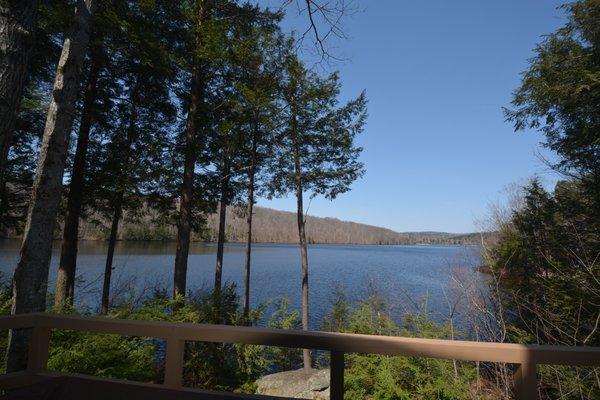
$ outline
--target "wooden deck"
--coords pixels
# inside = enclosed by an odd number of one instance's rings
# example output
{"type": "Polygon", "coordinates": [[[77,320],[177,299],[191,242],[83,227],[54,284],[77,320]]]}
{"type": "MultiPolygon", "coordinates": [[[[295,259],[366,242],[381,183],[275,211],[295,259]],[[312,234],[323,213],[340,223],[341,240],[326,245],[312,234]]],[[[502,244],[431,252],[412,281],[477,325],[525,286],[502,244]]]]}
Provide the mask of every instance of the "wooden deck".
{"type": "MultiPolygon", "coordinates": [[[[343,400],[344,353],[368,353],[395,356],[405,356],[505,363],[515,364],[515,394],[519,400],[535,399],[537,394],[536,365],[541,364],[584,366],[600,366],[600,348],[587,347],[521,345],[517,344],[427,339],[303,331],[282,330],[248,327],[152,321],[134,321],[95,317],[86,317],[40,313],[0,317],[0,329],[33,328],[27,372],[0,376],[0,389],[30,386],[35,383],[61,382],[54,379],[75,379],[79,382],[92,382],[89,387],[98,385],[98,391],[128,387],[143,393],[155,393],[141,396],[146,400],[163,397],[152,396],[168,395],[172,391],[178,393],[176,398],[189,398],[180,396],[197,396],[189,399],[255,399],[263,397],[191,391],[182,387],[184,341],[194,341],[248,344],[324,350],[331,352],[330,367],[331,372],[330,385],[331,399],[343,400]],[[165,338],[167,343],[164,385],[127,383],[96,378],[50,373],[46,371],[50,341],[50,334],[52,329],[60,329],[136,336],[165,338]]],[[[102,398],[120,398],[107,395],[102,398]]],[[[85,400],[94,399],[86,396],[85,400]]]]}

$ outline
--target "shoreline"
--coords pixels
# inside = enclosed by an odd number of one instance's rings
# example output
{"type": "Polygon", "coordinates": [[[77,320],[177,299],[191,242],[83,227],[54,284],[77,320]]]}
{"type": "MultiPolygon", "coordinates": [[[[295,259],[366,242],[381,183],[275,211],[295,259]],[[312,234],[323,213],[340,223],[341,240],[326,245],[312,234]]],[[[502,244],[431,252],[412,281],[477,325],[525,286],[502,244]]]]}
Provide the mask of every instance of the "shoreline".
{"type": "MultiPolygon", "coordinates": [[[[395,243],[356,243],[348,242],[344,243],[338,242],[314,242],[307,245],[316,245],[341,246],[406,246],[423,247],[446,246],[465,246],[478,247],[479,243],[413,243],[409,242],[395,243]]],[[[136,244],[151,243],[156,244],[160,243],[165,244],[175,244],[177,240],[143,239],[118,239],[116,243],[125,243],[136,244]]],[[[294,246],[299,244],[296,242],[252,242],[253,245],[279,245],[294,246]]],[[[79,243],[85,242],[94,243],[103,243],[108,241],[105,239],[79,239],[79,243]]],[[[19,237],[0,237],[0,241],[12,241],[16,242],[22,239],[19,237]]],[[[199,244],[214,245],[218,243],[214,241],[191,241],[190,244],[201,243],[199,244]]],[[[246,245],[245,241],[226,241],[225,244],[246,245]]],[[[59,238],[53,238],[54,243],[63,241],[59,238]]]]}

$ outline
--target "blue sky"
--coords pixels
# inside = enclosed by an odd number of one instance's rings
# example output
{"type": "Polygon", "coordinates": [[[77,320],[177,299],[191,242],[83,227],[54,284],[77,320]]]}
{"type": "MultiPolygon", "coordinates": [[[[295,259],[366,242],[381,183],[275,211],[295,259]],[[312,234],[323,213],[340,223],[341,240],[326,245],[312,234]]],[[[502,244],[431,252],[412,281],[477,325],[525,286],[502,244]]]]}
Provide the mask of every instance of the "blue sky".
{"type": "MultiPolygon", "coordinates": [[[[504,122],[501,107],[509,105],[511,93],[518,85],[520,76],[533,49],[543,34],[551,32],[564,23],[564,14],[557,8],[562,2],[548,0],[448,1],[360,0],[361,11],[345,20],[344,26],[349,39],[331,44],[336,55],[349,59],[332,66],[340,71],[343,85],[342,97],[348,99],[366,89],[369,100],[369,116],[366,128],[358,143],[365,148],[362,158],[368,172],[352,186],[352,190],[332,202],[319,198],[313,200],[308,211],[311,215],[332,217],[391,228],[397,231],[426,231],[469,232],[477,229],[475,221],[485,217],[489,204],[498,200],[504,187],[537,174],[551,186],[556,178],[539,158],[541,135],[535,132],[514,133],[510,124],[504,122]]],[[[258,205],[292,211],[295,206],[294,198],[261,200],[258,205]]],[[[305,16],[297,17],[292,8],[285,22],[286,30],[306,28],[305,16]]]]}

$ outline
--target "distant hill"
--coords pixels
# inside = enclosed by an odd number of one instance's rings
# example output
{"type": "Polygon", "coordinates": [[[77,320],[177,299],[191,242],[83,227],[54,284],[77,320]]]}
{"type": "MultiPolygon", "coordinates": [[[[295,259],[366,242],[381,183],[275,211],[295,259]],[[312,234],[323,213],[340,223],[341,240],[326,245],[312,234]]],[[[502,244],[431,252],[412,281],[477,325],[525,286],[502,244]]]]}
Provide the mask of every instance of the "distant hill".
{"type": "MultiPolygon", "coordinates": [[[[336,244],[480,244],[479,234],[457,234],[442,232],[408,232],[400,233],[389,229],[332,218],[324,218],[308,216],[306,224],[307,232],[307,240],[311,243],[336,244]]],[[[253,241],[261,243],[295,243],[298,239],[297,235],[296,214],[292,212],[282,211],[260,207],[256,207],[253,222],[253,241]]],[[[140,223],[124,223],[119,237],[126,240],[155,239],[170,240],[176,238],[176,230],[174,226],[157,226],[152,223],[152,218],[147,218],[140,223]]],[[[246,220],[243,209],[229,207],[227,211],[226,238],[227,242],[244,242],[246,238],[246,220]]],[[[208,216],[206,229],[194,240],[216,241],[218,230],[218,214],[212,214],[208,216]]],[[[83,229],[89,233],[91,229],[83,229]]]]}
{"type": "MultiPolygon", "coordinates": [[[[337,219],[308,216],[306,224],[308,243],[337,244],[379,244],[383,245],[402,244],[478,244],[482,241],[479,233],[461,234],[428,231],[424,232],[398,232],[380,227],[337,219]]],[[[296,243],[298,238],[295,213],[256,206],[253,222],[253,241],[261,243],[296,243]]],[[[176,240],[176,226],[169,224],[156,224],[156,212],[147,209],[142,218],[132,222],[126,215],[119,231],[119,240],[176,240]]],[[[229,207],[227,211],[226,238],[227,242],[244,242],[246,238],[246,219],[242,208],[229,207]]],[[[95,215],[90,220],[81,222],[80,232],[82,239],[101,240],[108,236],[110,223],[95,215]]],[[[203,232],[195,234],[193,241],[216,241],[218,232],[218,214],[212,214],[207,217],[207,223],[203,232]]],[[[56,233],[57,240],[62,236],[59,228],[56,233]]]]}

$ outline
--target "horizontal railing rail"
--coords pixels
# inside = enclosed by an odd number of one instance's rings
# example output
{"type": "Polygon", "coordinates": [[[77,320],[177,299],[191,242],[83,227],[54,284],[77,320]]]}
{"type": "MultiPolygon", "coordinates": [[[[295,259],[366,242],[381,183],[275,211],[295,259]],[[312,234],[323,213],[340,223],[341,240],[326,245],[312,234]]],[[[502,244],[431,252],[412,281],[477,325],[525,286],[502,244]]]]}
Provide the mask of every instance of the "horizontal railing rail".
{"type": "Polygon", "coordinates": [[[517,365],[515,376],[515,391],[518,399],[531,399],[537,396],[536,365],[543,364],[582,366],[600,366],[600,348],[586,347],[531,345],[382,336],[311,331],[284,330],[250,327],[155,321],[125,320],[100,317],[86,317],[56,314],[33,313],[0,317],[0,330],[26,328],[33,328],[29,352],[28,371],[33,373],[46,371],[50,339],[50,331],[54,329],[148,337],[162,338],[166,339],[165,386],[172,388],[180,388],[182,384],[184,345],[185,341],[193,341],[246,344],[323,350],[331,352],[331,380],[330,385],[331,399],[343,399],[344,353],[366,353],[393,356],[406,356],[471,361],[508,363],[517,365]]]}

